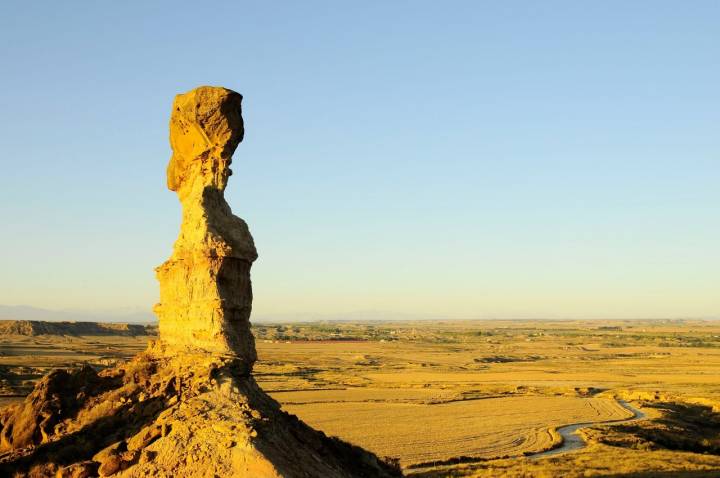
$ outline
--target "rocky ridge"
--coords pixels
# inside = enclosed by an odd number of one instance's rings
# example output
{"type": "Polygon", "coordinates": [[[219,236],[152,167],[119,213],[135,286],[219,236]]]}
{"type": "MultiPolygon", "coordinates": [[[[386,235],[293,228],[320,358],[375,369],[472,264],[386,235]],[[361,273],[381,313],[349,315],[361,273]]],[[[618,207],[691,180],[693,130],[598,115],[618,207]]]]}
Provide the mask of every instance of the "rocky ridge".
{"type": "Polygon", "coordinates": [[[67,336],[132,336],[155,335],[155,326],[138,324],[91,322],[58,322],[19,320],[0,320],[0,336],[14,335],[31,336],[48,335],[67,336]]]}

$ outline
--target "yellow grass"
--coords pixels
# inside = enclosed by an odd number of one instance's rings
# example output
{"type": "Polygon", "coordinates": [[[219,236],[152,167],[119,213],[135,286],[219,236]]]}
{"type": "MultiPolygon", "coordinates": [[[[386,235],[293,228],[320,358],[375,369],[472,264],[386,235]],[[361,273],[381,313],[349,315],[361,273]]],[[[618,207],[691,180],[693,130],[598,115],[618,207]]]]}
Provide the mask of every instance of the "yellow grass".
{"type": "MultiPolygon", "coordinates": [[[[382,456],[401,457],[403,465],[446,460],[460,456],[488,458],[542,451],[551,447],[555,441],[549,429],[569,424],[583,422],[617,420],[633,416],[611,399],[564,397],[507,397],[434,404],[343,402],[329,403],[325,401],[300,405],[284,405],[285,410],[300,416],[312,426],[360,445],[382,456]]],[[[346,394],[346,400],[355,397],[346,394]]]]}

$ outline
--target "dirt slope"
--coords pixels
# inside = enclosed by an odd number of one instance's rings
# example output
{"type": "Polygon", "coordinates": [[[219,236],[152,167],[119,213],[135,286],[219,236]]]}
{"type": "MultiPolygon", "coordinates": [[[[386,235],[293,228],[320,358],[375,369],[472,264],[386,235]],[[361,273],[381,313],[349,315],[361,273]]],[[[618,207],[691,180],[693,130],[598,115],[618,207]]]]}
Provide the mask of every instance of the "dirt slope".
{"type": "Polygon", "coordinates": [[[127,364],[98,373],[88,367],[72,373],[57,371],[45,377],[24,401],[0,411],[0,476],[107,476],[130,477],[163,476],[204,477],[208,476],[287,477],[381,477],[400,476],[399,472],[370,453],[311,428],[294,416],[281,411],[280,406],[259,388],[252,376],[241,374],[242,365],[233,360],[216,358],[205,355],[168,357],[150,352],[142,354],[127,364]]]}

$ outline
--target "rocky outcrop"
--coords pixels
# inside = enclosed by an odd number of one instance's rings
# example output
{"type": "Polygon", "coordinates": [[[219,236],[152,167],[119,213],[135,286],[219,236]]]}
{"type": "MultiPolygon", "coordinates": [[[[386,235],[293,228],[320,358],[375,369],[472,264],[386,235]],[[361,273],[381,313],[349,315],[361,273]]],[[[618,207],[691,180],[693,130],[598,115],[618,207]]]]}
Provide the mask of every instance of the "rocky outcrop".
{"type": "Polygon", "coordinates": [[[21,320],[0,320],[0,336],[14,335],[31,336],[45,335],[64,336],[139,336],[155,334],[155,327],[150,325],[119,323],[85,322],[56,322],[21,320]]]}
{"type": "Polygon", "coordinates": [[[223,88],[201,87],[175,98],[170,123],[170,140],[173,154],[167,169],[168,188],[176,192],[182,205],[182,219],[181,230],[170,259],[156,269],[160,287],[160,302],[154,309],[159,319],[160,340],[168,352],[203,352],[236,357],[250,368],[257,358],[249,323],[252,301],[250,268],[257,255],[252,237],[245,222],[233,214],[223,195],[231,172],[232,155],[244,134],[241,106],[242,95],[223,88]]]}
{"type": "Polygon", "coordinates": [[[66,418],[73,417],[76,412],[81,409],[85,400],[94,394],[101,392],[112,378],[101,379],[91,367],[86,366],[72,373],[64,370],[55,370],[41,380],[23,403],[4,411],[13,410],[14,413],[8,413],[5,420],[0,419],[3,425],[0,431],[0,451],[4,451],[34,445],[48,441],[48,437],[54,433],[55,426],[66,418]]]}
{"type": "Polygon", "coordinates": [[[155,309],[160,321],[159,340],[129,362],[97,373],[89,368],[73,372],[57,371],[42,380],[25,400],[0,411],[0,476],[119,477],[176,476],[180,477],[325,478],[384,477],[401,476],[399,470],[362,449],[312,429],[296,417],[283,412],[279,404],[261,390],[250,373],[257,355],[248,323],[252,301],[249,270],[257,255],[246,223],[232,215],[223,195],[230,172],[231,155],[243,136],[240,95],[224,88],[202,87],[175,98],[170,128],[173,154],[168,170],[168,186],[179,195],[183,210],[182,228],[170,259],[157,269],[162,299],[155,309]]]}
{"type": "Polygon", "coordinates": [[[252,377],[243,373],[236,360],[210,355],[176,356],[163,358],[145,352],[122,366],[96,373],[87,368],[73,372],[57,371],[44,378],[24,401],[0,411],[0,476],[43,476],[66,477],[82,476],[145,477],[150,476],[279,478],[284,477],[383,477],[400,476],[399,472],[368,452],[311,428],[296,417],[283,412],[278,404],[261,390],[252,377]]]}

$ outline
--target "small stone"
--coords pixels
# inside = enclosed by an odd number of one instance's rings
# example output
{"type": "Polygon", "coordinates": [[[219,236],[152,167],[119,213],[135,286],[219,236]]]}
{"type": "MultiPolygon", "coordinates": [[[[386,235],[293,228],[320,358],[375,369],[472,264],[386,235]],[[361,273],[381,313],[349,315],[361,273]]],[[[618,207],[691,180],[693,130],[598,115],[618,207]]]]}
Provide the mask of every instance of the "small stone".
{"type": "Polygon", "coordinates": [[[106,459],[100,466],[98,470],[100,477],[110,476],[120,471],[123,459],[120,456],[115,454],[110,454],[106,459]]]}
{"type": "Polygon", "coordinates": [[[162,436],[162,426],[155,424],[145,428],[128,440],[128,449],[133,450],[138,450],[144,448],[153,442],[158,438],[162,436]]]}
{"type": "Polygon", "coordinates": [[[92,457],[93,461],[103,463],[108,460],[109,457],[113,455],[119,455],[120,451],[125,449],[126,445],[124,441],[119,441],[112,444],[101,450],[92,457]]]}

